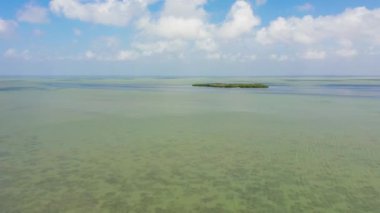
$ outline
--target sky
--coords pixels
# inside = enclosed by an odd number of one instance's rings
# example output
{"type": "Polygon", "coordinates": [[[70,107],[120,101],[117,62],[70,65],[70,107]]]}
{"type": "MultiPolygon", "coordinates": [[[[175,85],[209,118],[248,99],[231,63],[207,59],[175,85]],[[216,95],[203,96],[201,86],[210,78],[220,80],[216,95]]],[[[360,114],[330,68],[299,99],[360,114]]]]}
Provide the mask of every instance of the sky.
{"type": "Polygon", "coordinates": [[[380,76],[380,0],[374,0],[183,0],[17,0],[7,1],[0,1],[0,75],[83,75],[184,76],[272,76],[305,75],[315,76],[324,75],[365,75],[380,76]]]}

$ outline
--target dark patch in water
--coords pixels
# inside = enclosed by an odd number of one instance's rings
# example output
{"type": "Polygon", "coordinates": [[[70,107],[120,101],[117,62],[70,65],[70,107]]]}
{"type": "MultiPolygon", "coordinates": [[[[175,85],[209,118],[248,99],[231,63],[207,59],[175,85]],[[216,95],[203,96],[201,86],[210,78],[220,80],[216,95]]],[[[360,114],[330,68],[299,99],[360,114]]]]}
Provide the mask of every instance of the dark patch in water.
{"type": "Polygon", "coordinates": [[[0,136],[0,143],[4,143],[11,138],[10,137],[9,135],[2,135],[4,136],[0,136]]]}
{"type": "Polygon", "coordinates": [[[18,91],[33,90],[44,90],[43,88],[35,87],[1,87],[0,90],[0,92],[5,92],[18,91]]]}
{"type": "Polygon", "coordinates": [[[5,157],[6,157],[10,156],[10,152],[2,151],[0,151],[0,158],[5,157]]]}
{"type": "Polygon", "coordinates": [[[254,91],[258,93],[269,94],[284,94],[296,95],[319,96],[337,96],[337,97],[341,96],[350,97],[365,98],[372,97],[370,98],[380,97],[380,85],[376,84],[320,84],[322,85],[308,86],[291,86],[293,85],[285,86],[272,86],[266,91],[254,91]]]}
{"type": "Polygon", "coordinates": [[[341,78],[324,79],[304,79],[300,78],[302,79],[284,79],[285,81],[292,82],[336,82],[353,81],[380,81],[380,79],[378,78],[359,78],[355,79],[347,78],[339,79],[341,78]]]}
{"type": "Polygon", "coordinates": [[[62,89],[74,88],[93,89],[132,89],[151,88],[156,88],[158,87],[149,85],[144,85],[138,84],[140,85],[123,84],[119,84],[111,83],[107,84],[101,83],[84,83],[66,82],[55,82],[51,83],[43,83],[43,85],[53,88],[62,89]]]}
{"type": "Polygon", "coordinates": [[[326,84],[321,86],[331,88],[343,89],[347,89],[364,90],[380,90],[380,85],[372,84],[326,84]]]}

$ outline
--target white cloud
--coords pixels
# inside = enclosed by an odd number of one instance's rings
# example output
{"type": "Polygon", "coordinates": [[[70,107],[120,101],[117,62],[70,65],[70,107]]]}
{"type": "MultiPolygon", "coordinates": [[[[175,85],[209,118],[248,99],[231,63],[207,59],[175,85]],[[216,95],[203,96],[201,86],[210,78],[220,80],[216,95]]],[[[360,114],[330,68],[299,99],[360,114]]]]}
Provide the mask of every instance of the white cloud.
{"type": "Polygon", "coordinates": [[[234,53],[229,53],[213,52],[215,53],[210,53],[206,55],[207,60],[208,59],[215,60],[220,60],[232,62],[239,62],[243,63],[244,62],[248,62],[255,61],[257,58],[258,57],[254,54],[250,54],[234,53]]]}
{"type": "Polygon", "coordinates": [[[210,38],[206,38],[208,39],[199,40],[196,42],[196,46],[201,50],[208,52],[215,52],[218,48],[218,44],[215,42],[216,41],[210,38]]]}
{"type": "Polygon", "coordinates": [[[302,5],[300,5],[296,7],[298,11],[303,12],[307,12],[311,11],[315,9],[313,5],[310,3],[306,3],[302,5]]]}
{"type": "Polygon", "coordinates": [[[96,54],[92,51],[88,50],[87,52],[86,50],[85,57],[87,59],[92,59],[96,57],[96,54]]]}
{"type": "Polygon", "coordinates": [[[254,16],[251,6],[246,1],[242,0],[237,0],[231,9],[224,24],[222,26],[219,33],[221,37],[230,38],[235,38],[245,33],[250,32],[253,28],[254,27],[259,25],[260,24],[260,20],[258,17],[254,16]]]}
{"type": "Polygon", "coordinates": [[[234,54],[224,54],[223,57],[224,59],[234,62],[240,62],[255,61],[257,58],[258,57],[254,54],[248,54],[236,53],[234,54]]]}
{"type": "Polygon", "coordinates": [[[302,56],[302,58],[312,60],[320,60],[325,58],[326,56],[326,52],[324,51],[313,50],[309,50],[305,52],[302,56]]]}
{"type": "Polygon", "coordinates": [[[80,60],[85,60],[108,61],[118,61],[131,60],[136,58],[139,56],[136,54],[131,54],[136,52],[135,51],[131,51],[129,52],[122,47],[121,42],[119,38],[115,36],[103,36],[95,38],[91,43],[90,41],[90,48],[79,56],[80,57],[76,57],[80,60]]]}
{"type": "Polygon", "coordinates": [[[108,25],[120,26],[124,26],[128,25],[133,18],[140,15],[145,12],[147,6],[156,0],[106,0],[88,1],[82,2],[79,0],[52,0],[50,3],[50,8],[53,12],[57,14],[61,14],[68,18],[73,19],[99,24],[108,25]]]}
{"type": "MultiPolygon", "coordinates": [[[[183,51],[191,52],[192,51],[201,51],[205,52],[207,58],[217,58],[220,44],[220,39],[233,39],[252,32],[252,29],[260,23],[260,20],[254,15],[250,4],[242,0],[237,0],[231,8],[224,22],[219,25],[208,21],[208,15],[204,8],[206,0],[167,0],[162,11],[158,15],[158,17],[147,17],[140,19],[138,25],[144,34],[138,38],[143,41],[134,45],[142,55],[147,55],[169,53],[175,51],[179,54],[183,54],[183,51]],[[156,39],[158,38],[159,42],[144,42],[144,38],[148,40],[156,39]],[[161,39],[168,39],[166,41],[161,39]]],[[[231,58],[238,58],[230,54],[231,58]]],[[[227,57],[226,54],[222,54],[222,57],[227,57]]]]}
{"type": "Polygon", "coordinates": [[[127,61],[136,59],[138,56],[138,54],[136,52],[128,50],[121,50],[118,54],[116,58],[116,60],[121,61],[127,61]]]}
{"type": "Polygon", "coordinates": [[[337,55],[342,57],[349,58],[356,56],[358,53],[355,49],[349,48],[346,48],[338,50],[336,52],[337,55]]]}
{"type": "Polygon", "coordinates": [[[363,7],[359,7],[354,9],[348,9],[342,13],[334,16],[320,16],[315,18],[311,16],[306,16],[302,18],[293,17],[289,18],[285,18],[281,17],[271,22],[269,26],[261,29],[256,36],[256,40],[262,44],[285,43],[289,44],[294,43],[305,45],[309,45],[318,43],[331,42],[339,43],[342,40],[349,40],[355,43],[356,42],[363,43],[363,42],[380,44],[380,37],[378,36],[380,33],[380,9],[369,10],[363,7]]]}
{"type": "Polygon", "coordinates": [[[273,60],[277,60],[275,61],[283,62],[289,60],[289,57],[287,55],[283,55],[273,54],[269,57],[273,60]]]}
{"type": "MultiPolygon", "coordinates": [[[[320,60],[328,57],[353,57],[363,53],[369,53],[368,47],[372,47],[370,52],[376,53],[380,47],[380,9],[369,9],[362,7],[347,10],[339,14],[326,16],[282,17],[275,19],[267,26],[259,28],[260,18],[255,15],[249,1],[241,0],[236,0],[230,9],[224,21],[217,23],[209,20],[210,16],[205,9],[207,0],[166,0],[161,11],[149,13],[147,6],[157,0],[51,0],[50,6],[51,10],[68,18],[106,25],[125,26],[134,21],[137,26],[137,34],[130,36],[131,42],[127,43],[121,38],[103,36],[93,40],[87,50],[80,53],[76,56],[82,60],[121,61],[137,60],[143,57],[173,58],[222,60],[236,62],[248,62],[265,58],[281,62],[303,60],[320,60]]],[[[82,30],[74,28],[71,32],[78,37],[82,34],[82,30]]],[[[0,19],[0,33],[4,25],[5,21],[0,19]]],[[[16,55],[10,51],[9,56],[16,55]]],[[[23,51],[17,51],[18,55],[23,51]]]]}
{"type": "Polygon", "coordinates": [[[140,20],[139,25],[140,29],[144,30],[146,33],[170,39],[194,39],[205,38],[210,36],[210,25],[208,25],[205,19],[206,17],[206,13],[203,7],[207,0],[166,0],[163,11],[162,11],[157,21],[149,17],[146,17],[140,20]]]}
{"type": "Polygon", "coordinates": [[[164,17],[167,16],[171,16],[185,18],[196,18],[203,19],[206,17],[207,13],[202,7],[206,4],[207,0],[166,0],[165,3],[164,8],[161,15],[164,17]]]}
{"type": "Polygon", "coordinates": [[[179,39],[175,39],[177,40],[169,40],[152,42],[136,43],[132,45],[134,49],[142,55],[146,56],[150,56],[155,54],[170,53],[182,53],[182,52],[187,46],[187,42],[184,41],[179,39]]]}
{"type": "Polygon", "coordinates": [[[0,36],[5,36],[10,34],[14,31],[17,26],[17,23],[14,21],[9,20],[5,20],[0,18],[0,36]]]}
{"type": "Polygon", "coordinates": [[[294,43],[309,44],[315,42],[315,37],[317,34],[315,27],[318,27],[313,25],[315,20],[310,16],[306,16],[301,19],[293,17],[288,19],[281,17],[271,22],[269,26],[259,30],[256,36],[256,40],[260,43],[264,44],[281,43],[294,43]]]}
{"type": "Polygon", "coordinates": [[[4,52],[3,56],[9,58],[11,58],[16,55],[17,51],[15,49],[11,48],[12,49],[8,49],[4,52]]]}
{"type": "Polygon", "coordinates": [[[130,50],[120,50],[115,52],[109,53],[111,52],[100,52],[102,51],[95,52],[92,50],[87,50],[84,54],[84,59],[82,56],[82,59],[88,60],[107,61],[128,61],[137,59],[139,55],[137,52],[130,50]]]}
{"type": "Polygon", "coordinates": [[[46,23],[49,21],[48,14],[48,9],[36,5],[30,4],[26,4],[22,9],[18,11],[17,15],[17,19],[18,21],[32,23],[37,24],[42,23],[46,23]]]}
{"type": "Polygon", "coordinates": [[[335,52],[338,56],[346,58],[350,58],[355,56],[359,53],[358,52],[357,50],[353,48],[353,44],[352,41],[345,39],[343,39],[339,41],[341,48],[335,51],[335,52]]]}
{"type": "Polygon", "coordinates": [[[181,38],[184,39],[191,39],[204,38],[209,35],[206,29],[206,26],[202,20],[197,18],[186,18],[170,16],[160,18],[158,22],[154,23],[147,23],[144,27],[147,32],[163,37],[171,39],[181,38]]]}
{"type": "Polygon", "coordinates": [[[256,5],[261,6],[261,5],[265,5],[267,2],[267,0],[256,0],[256,5]]]}
{"type": "Polygon", "coordinates": [[[4,57],[10,59],[15,59],[30,60],[31,58],[29,50],[26,49],[26,50],[19,51],[15,49],[11,48],[9,49],[7,49],[3,54],[4,57]]]}
{"type": "MultiPolygon", "coordinates": [[[[208,0],[165,0],[163,9],[157,14],[151,14],[145,11],[147,5],[156,0],[128,0],[116,1],[108,0],[90,1],[70,0],[52,0],[50,4],[51,10],[66,17],[90,22],[122,26],[126,25],[131,22],[131,18],[140,18],[137,24],[139,34],[131,45],[132,49],[127,51],[120,50],[120,45],[114,45],[113,40],[97,40],[97,43],[102,43],[91,47],[96,52],[88,52],[84,57],[88,59],[105,60],[122,60],[136,58],[142,56],[149,56],[157,54],[181,55],[185,56],[184,52],[192,52],[193,55],[200,54],[199,51],[209,54],[216,54],[219,50],[220,38],[236,38],[251,32],[253,28],[259,24],[260,20],[254,15],[250,4],[243,0],[237,0],[231,8],[229,13],[224,22],[219,25],[208,21],[209,15],[204,8],[208,0]],[[133,11],[132,14],[127,14],[131,8],[138,8],[139,12],[133,11]],[[125,6],[124,10],[121,6],[125,6]],[[116,53],[117,50],[121,51],[116,53]]],[[[242,57],[238,50],[233,54],[229,53],[223,54],[223,58],[245,58],[244,60],[251,60],[254,58],[251,53],[247,56],[242,57]]],[[[74,34],[78,35],[82,34],[80,30],[74,29],[74,34]]]]}

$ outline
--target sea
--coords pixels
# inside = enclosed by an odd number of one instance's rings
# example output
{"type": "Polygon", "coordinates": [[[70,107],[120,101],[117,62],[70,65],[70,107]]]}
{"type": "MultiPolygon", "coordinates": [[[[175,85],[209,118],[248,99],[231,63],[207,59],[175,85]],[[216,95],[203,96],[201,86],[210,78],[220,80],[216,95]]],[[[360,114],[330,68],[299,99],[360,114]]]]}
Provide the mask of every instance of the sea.
{"type": "Polygon", "coordinates": [[[257,212],[283,213],[308,212],[372,212],[380,212],[380,77],[214,77],[157,77],[75,76],[43,77],[0,77],[0,211],[5,213],[78,212],[190,213],[257,212]],[[195,83],[264,83],[271,86],[267,89],[214,88],[191,87],[195,83]]]}

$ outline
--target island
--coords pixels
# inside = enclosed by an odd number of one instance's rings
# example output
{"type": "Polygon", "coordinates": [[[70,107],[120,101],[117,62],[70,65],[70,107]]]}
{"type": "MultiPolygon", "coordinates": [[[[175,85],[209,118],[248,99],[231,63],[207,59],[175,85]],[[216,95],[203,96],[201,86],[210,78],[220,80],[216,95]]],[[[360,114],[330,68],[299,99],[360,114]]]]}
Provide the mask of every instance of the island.
{"type": "Polygon", "coordinates": [[[194,84],[191,86],[198,87],[208,87],[225,88],[269,88],[269,86],[261,83],[197,83],[199,84],[194,84]]]}

